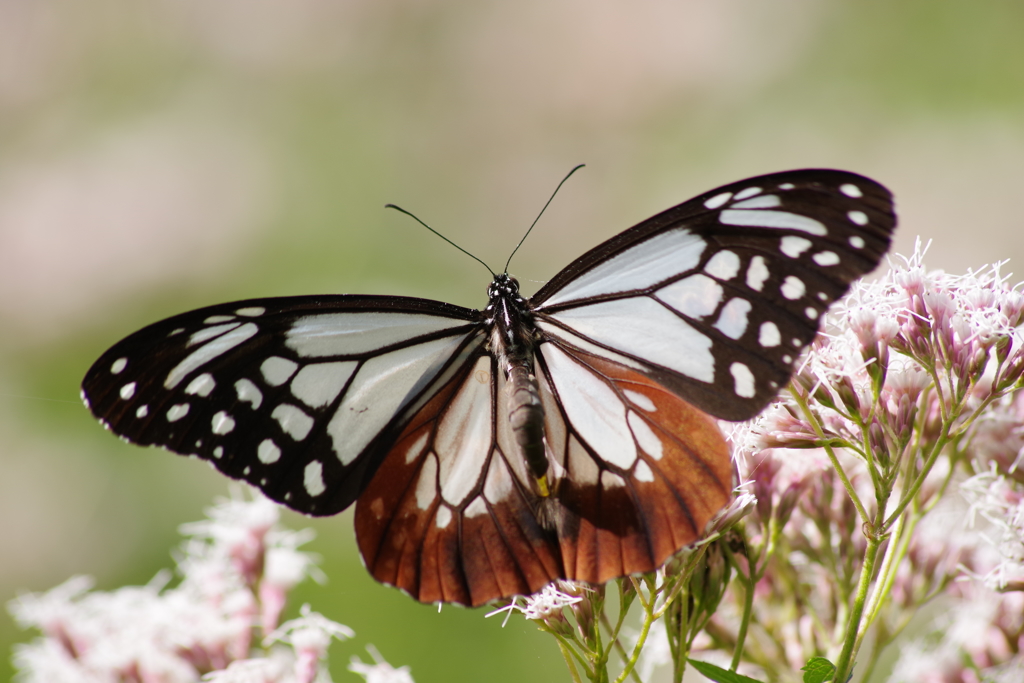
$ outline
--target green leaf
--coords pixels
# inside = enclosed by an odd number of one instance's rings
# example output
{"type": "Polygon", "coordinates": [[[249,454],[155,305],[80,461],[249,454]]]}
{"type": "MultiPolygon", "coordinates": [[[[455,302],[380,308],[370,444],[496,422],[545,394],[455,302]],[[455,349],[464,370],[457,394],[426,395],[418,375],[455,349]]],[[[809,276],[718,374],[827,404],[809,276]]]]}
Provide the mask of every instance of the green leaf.
{"type": "Polygon", "coordinates": [[[689,658],[688,662],[700,673],[707,678],[716,683],[762,683],[761,681],[724,669],[710,663],[697,661],[689,658]]]}
{"type": "Polygon", "coordinates": [[[832,680],[836,671],[836,667],[827,659],[820,657],[812,657],[801,670],[805,672],[803,678],[803,683],[824,683],[832,680]]]}

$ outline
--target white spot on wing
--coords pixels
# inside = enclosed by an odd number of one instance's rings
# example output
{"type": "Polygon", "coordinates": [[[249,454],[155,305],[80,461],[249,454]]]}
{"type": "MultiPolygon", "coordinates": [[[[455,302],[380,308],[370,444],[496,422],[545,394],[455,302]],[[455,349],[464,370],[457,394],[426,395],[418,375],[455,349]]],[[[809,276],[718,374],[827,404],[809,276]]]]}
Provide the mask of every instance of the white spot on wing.
{"type": "Polygon", "coordinates": [[[212,453],[215,458],[219,459],[223,456],[224,450],[222,446],[217,446],[213,449],[212,453]]]}
{"type": "Polygon", "coordinates": [[[746,331],[748,322],[747,317],[752,307],[751,303],[745,299],[737,297],[730,300],[723,308],[714,326],[731,339],[739,339],[746,331]]]}
{"type": "Polygon", "coordinates": [[[291,436],[295,441],[300,441],[306,438],[311,430],[314,423],[313,419],[297,407],[289,404],[280,404],[275,408],[271,414],[272,418],[278,421],[283,431],[291,436]]]}
{"type": "Polygon", "coordinates": [[[189,411],[189,404],[184,403],[182,404],[174,404],[167,412],[167,420],[170,422],[174,422],[186,416],[189,411]]]}
{"type": "Polygon", "coordinates": [[[734,380],[735,386],[735,393],[739,396],[745,398],[752,398],[755,394],[755,381],[754,376],[747,365],[737,362],[733,362],[730,367],[730,372],[734,380]]]}
{"type": "Polygon", "coordinates": [[[141,405],[136,411],[136,417],[141,419],[147,416],[149,412],[148,405],[141,405]]]}
{"type": "Polygon", "coordinates": [[[306,365],[300,369],[291,382],[290,389],[293,395],[307,405],[314,408],[326,406],[334,401],[354,372],[358,364],[356,360],[339,362],[315,363],[306,365]]]}
{"type": "Polygon", "coordinates": [[[788,190],[792,189],[796,186],[795,185],[791,183],[783,183],[778,186],[778,189],[783,190],[788,190]]]}
{"type": "Polygon", "coordinates": [[[423,510],[429,509],[436,497],[436,486],[437,464],[435,457],[429,455],[425,460],[416,484],[415,493],[416,504],[418,509],[423,510]]]}
{"type": "Polygon", "coordinates": [[[580,436],[605,462],[624,468],[631,467],[636,458],[636,448],[627,424],[625,406],[608,385],[589,370],[574,361],[551,343],[542,346],[542,353],[550,369],[550,375],[560,398],[568,420],[580,436]]]}
{"type": "Polygon", "coordinates": [[[627,420],[635,441],[643,452],[656,459],[661,459],[663,455],[663,445],[661,440],[654,432],[646,421],[634,411],[627,411],[627,420]]]}
{"type": "Polygon", "coordinates": [[[136,387],[136,382],[131,382],[124,385],[120,388],[119,393],[120,398],[124,400],[128,400],[134,395],[136,387]]]}
{"type": "Polygon", "coordinates": [[[698,318],[712,314],[716,310],[722,298],[722,286],[713,279],[702,274],[698,274],[680,280],[657,291],[656,296],[677,311],[692,318],[698,318]]]}
{"type": "Polygon", "coordinates": [[[115,360],[112,364],[110,370],[111,374],[120,374],[125,368],[127,364],[127,358],[123,357],[115,360]]]}
{"type": "Polygon", "coordinates": [[[276,462],[280,459],[281,453],[280,449],[273,440],[267,438],[262,441],[257,448],[257,456],[260,461],[265,464],[272,464],[276,462]]]}
{"type": "Polygon", "coordinates": [[[214,434],[223,435],[231,432],[235,426],[235,420],[225,411],[219,411],[212,417],[212,430],[214,434]]]}
{"type": "Polygon", "coordinates": [[[849,244],[853,247],[857,249],[863,248],[865,246],[865,242],[863,238],[856,235],[854,235],[849,238],[849,244]]]}
{"type": "Polygon", "coordinates": [[[198,395],[202,397],[207,397],[215,387],[216,383],[211,374],[207,373],[202,373],[194,378],[187,386],[185,390],[185,394],[198,395]]]}
{"type": "Polygon", "coordinates": [[[825,267],[838,264],[840,261],[839,255],[832,251],[825,251],[813,255],[812,259],[819,265],[825,267]]]}
{"type": "Polygon", "coordinates": [[[777,195],[763,195],[747,200],[738,202],[732,205],[731,209],[752,209],[775,208],[781,205],[781,201],[777,195]]]}
{"type": "Polygon", "coordinates": [[[847,216],[849,220],[857,225],[862,226],[866,225],[868,222],[868,218],[865,212],[854,210],[848,212],[847,216]]]}
{"type": "Polygon", "coordinates": [[[551,317],[567,325],[580,334],[612,348],[666,367],[698,380],[710,383],[714,378],[714,357],[711,351],[711,340],[672,313],[662,305],[647,297],[637,297],[596,303],[555,313],[551,317]]]}
{"type": "Polygon", "coordinates": [[[234,312],[238,315],[249,317],[255,317],[263,315],[266,311],[265,307],[256,306],[251,307],[246,307],[238,309],[234,312]]]}
{"type": "Polygon", "coordinates": [[[787,236],[780,239],[780,251],[785,255],[791,258],[798,258],[801,254],[812,246],[811,241],[801,237],[787,236]]]}
{"type": "Polygon", "coordinates": [[[725,192],[714,196],[705,201],[704,204],[705,208],[713,210],[719,208],[727,203],[732,197],[732,192],[725,192]]]}
{"type": "Polygon", "coordinates": [[[754,186],[755,187],[748,187],[736,193],[734,200],[737,201],[743,200],[752,197],[761,193],[762,192],[762,188],[754,186]]]}
{"type": "Polygon", "coordinates": [[[748,227],[754,227],[797,230],[819,236],[824,236],[828,233],[826,227],[820,222],[807,216],[783,211],[767,210],[738,210],[730,209],[721,211],[720,222],[724,224],[748,227]]]}
{"type": "Polygon", "coordinates": [[[235,329],[242,324],[238,322],[233,322],[228,324],[222,324],[202,329],[192,334],[186,344],[189,347],[202,343],[219,336],[227,331],[235,329]]]}
{"type": "Polygon", "coordinates": [[[638,461],[634,471],[634,477],[637,481],[644,482],[652,482],[655,478],[650,466],[642,459],[638,461]]]}
{"type": "Polygon", "coordinates": [[[738,272],[741,264],[738,256],[732,251],[724,250],[717,253],[709,260],[704,269],[706,273],[721,280],[728,280],[734,277],[738,272]]]}
{"type": "Polygon", "coordinates": [[[272,386],[280,386],[289,380],[295,372],[298,366],[295,362],[288,359],[276,356],[270,356],[261,365],[260,369],[265,381],[272,386]]]}
{"type": "Polygon", "coordinates": [[[323,477],[323,467],[321,461],[315,460],[307,464],[304,470],[304,477],[303,482],[307,493],[312,497],[316,497],[322,494],[326,489],[323,477]]]}
{"type": "Polygon", "coordinates": [[[656,412],[656,405],[649,397],[644,394],[634,391],[626,389],[623,392],[627,399],[631,401],[636,406],[648,412],[656,412]]]}
{"type": "Polygon", "coordinates": [[[488,473],[484,488],[484,494],[487,500],[493,504],[498,503],[504,500],[512,490],[512,481],[510,472],[502,464],[502,458],[493,458],[488,473]]]}
{"type": "Polygon", "coordinates": [[[779,329],[774,322],[768,321],[761,324],[759,331],[759,344],[763,347],[768,348],[778,346],[781,342],[781,334],[779,329]]]}
{"type": "MultiPolygon", "coordinates": [[[[442,499],[453,505],[459,505],[481,480],[492,442],[493,408],[490,383],[465,382],[449,404],[442,419],[437,426],[434,449],[439,461],[442,499]]],[[[482,357],[476,363],[473,372],[490,369],[490,357],[482,357]]]]}
{"type": "Polygon", "coordinates": [[[808,318],[813,320],[818,318],[819,313],[814,307],[808,307],[805,309],[805,313],[808,318]]]}
{"type": "Polygon", "coordinates": [[[746,276],[746,285],[755,291],[761,291],[764,283],[770,275],[763,256],[754,256],[751,260],[746,276]]]}
{"type": "Polygon", "coordinates": [[[239,401],[250,403],[253,410],[259,409],[263,399],[262,393],[256,385],[252,381],[243,378],[235,382],[235,387],[239,401]]]}
{"type": "Polygon", "coordinates": [[[410,464],[421,455],[423,448],[427,442],[430,435],[430,432],[425,432],[419,436],[408,448],[406,452],[405,461],[406,464],[410,464]]]}
{"type": "Polygon", "coordinates": [[[859,198],[863,196],[863,194],[859,187],[853,184],[848,183],[842,184],[839,188],[840,192],[847,196],[854,198],[859,198]]]}
{"type": "Polygon", "coordinates": [[[436,513],[435,522],[437,528],[446,528],[450,523],[453,516],[450,508],[445,505],[440,505],[436,513]]]}
{"type": "Polygon", "coordinates": [[[204,321],[204,324],[214,324],[230,322],[234,321],[234,317],[229,315],[215,315],[207,317],[204,321]]]}
{"type": "Polygon", "coordinates": [[[624,479],[620,476],[610,471],[604,471],[601,476],[601,484],[603,489],[608,490],[614,488],[624,488],[626,484],[624,479]]]}
{"type": "Polygon", "coordinates": [[[481,497],[477,497],[464,510],[463,515],[466,518],[471,518],[487,514],[488,511],[486,503],[481,497]]]}
{"type": "Polygon", "coordinates": [[[790,274],[785,279],[780,289],[783,296],[790,300],[796,300],[802,297],[806,290],[804,282],[799,278],[790,274]]]}
{"type": "Polygon", "coordinates": [[[173,389],[188,375],[193,371],[233,348],[243,343],[253,336],[258,332],[258,327],[253,323],[246,323],[208,343],[198,348],[171,370],[164,382],[164,388],[173,389]]]}
{"type": "Polygon", "coordinates": [[[365,353],[406,341],[415,337],[472,324],[467,321],[438,316],[419,314],[376,312],[353,312],[349,313],[327,313],[308,316],[298,319],[286,333],[286,345],[303,357],[341,356],[365,353]]]}
{"type": "Polygon", "coordinates": [[[706,247],[705,240],[683,229],[674,229],[643,241],[606,260],[575,279],[553,296],[542,303],[541,308],[595,295],[648,289],[669,278],[696,267],[706,247]]]}

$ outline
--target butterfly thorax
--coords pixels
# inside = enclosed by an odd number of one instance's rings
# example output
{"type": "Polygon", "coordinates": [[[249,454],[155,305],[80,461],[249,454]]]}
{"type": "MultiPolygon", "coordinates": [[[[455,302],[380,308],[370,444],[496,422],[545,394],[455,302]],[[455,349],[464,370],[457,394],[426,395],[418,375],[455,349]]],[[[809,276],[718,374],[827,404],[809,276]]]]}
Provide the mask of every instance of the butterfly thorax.
{"type": "Polygon", "coordinates": [[[490,349],[505,375],[508,394],[509,420],[520,452],[534,478],[536,493],[545,497],[550,494],[546,475],[548,464],[544,440],[544,413],[537,380],[534,372],[535,328],[527,301],[520,295],[516,279],[504,273],[496,276],[488,289],[489,303],[484,312],[490,329],[490,349]]]}

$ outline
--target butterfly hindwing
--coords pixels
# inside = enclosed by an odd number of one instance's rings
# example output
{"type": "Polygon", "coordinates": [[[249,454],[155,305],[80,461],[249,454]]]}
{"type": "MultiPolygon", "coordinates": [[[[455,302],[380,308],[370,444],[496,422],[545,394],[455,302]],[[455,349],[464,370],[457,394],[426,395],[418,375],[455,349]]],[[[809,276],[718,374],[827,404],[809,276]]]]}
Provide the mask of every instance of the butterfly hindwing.
{"type": "Polygon", "coordinates": [[[423,602],[444,601],[477,606],[498,597],[535,592],[555,578],[564,576],[555,534],[538,519],[536,498],[529,488],[524,467],[507,424],[508,406],[504,378],[492,356],[482,355],[440,390],[409,422],[357,504],[355,520],[357,538],[366,567],[379,581],[399,587],[423,602]]]}
{"type": "Polygon", "coordinates": [[[567,575],[579,581],[602,583],[612,578],[655,569],[680,548],[697,540],[711,517],[728,501],[732,487],[732,470],[728,449],[715,421],[639,371],[601,357],[552,343],[542,344],[538,364],[546,417],[552,460],[561,466],[554,485],[558,506],[559,541],[567,575]]]}
{"type": "Polygon", "coordinates": [[[891,195],[884,187],[865,177],[841,171],[805,170],[762,176],[719,188],[646,220],[585,254],[545,285],[534,298],[538,328],[555,339],[616,358],[641,370],[706,412],[729,421],[747,419],[759,412],[789,380],[792,363],[815,335],[827,306],[844,294],[852,281],[874,268],[887,249],[895,223],[891,195]]]}
{"type": "Polygon", "coordinates": [[[379,463],[380,443],[394,438],[405,410],[424,398],[433,379],[451,372],[480,342],[476,312],[430,301],[392,297],[326,296],[250,300],[205,308],[164,320],[129,336],[107,351],[90,369],[83,383],[83,395],[93,412],[113,432],[139,445],[154,445],[207,460],[221,472],[259,487],[271,498],[308,514],[332,514],[352,504],[379,463]]]}
{"type": "Polygon", "coordinates": [[[655,569],[680,548],[698,539],[707,521],[726,503],[731,489],[731,465],[725,442],[713,420],[639,372],[595,356],[545,343],[537,366],[544,406],[552,495],[542,499],[534,493],[507,420],[509,399],[505,380],[491,357],[483,355],[440,391],[411,419],[356,506],[356,532],[364,562],[377,580],[401,588],[420,600],[479,605],[502,596],[532,593],[557,577],[600,584],[614,577],[655,569]]]}

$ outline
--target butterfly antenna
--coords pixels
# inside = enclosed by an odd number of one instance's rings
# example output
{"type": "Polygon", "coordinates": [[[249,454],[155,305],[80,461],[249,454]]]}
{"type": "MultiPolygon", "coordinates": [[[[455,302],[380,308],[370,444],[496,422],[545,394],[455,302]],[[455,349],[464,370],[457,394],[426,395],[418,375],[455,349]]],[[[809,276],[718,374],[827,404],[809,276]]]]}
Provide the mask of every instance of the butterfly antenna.
{"type": "Polygon", "coordinates": [[[540,212],[509,257],[506,263],[504,271],[507,275],[509,265],[515,254],[524,242],[547,208],[553,200],[562,186],[576,171],[585,166],[585,164],[578,164],[566,175],[558,185],[553,193],[540,212]]]}
{"type": "Polygon", "coordinates": [[[427,229],[460,251],[464,253],[483,265],[491,274],[493,278],[497,274],[483,261],[471,253],[461,247],[440,233],[432,228],[412,213],[394,204],[385,204],[385,208],[391,208],[409,216],[415,220],[427,229]]]}

